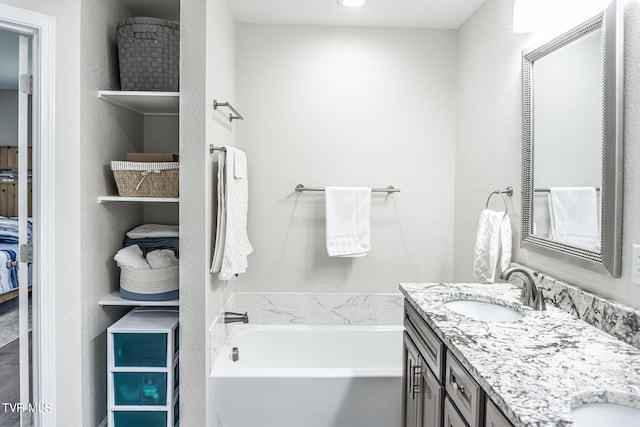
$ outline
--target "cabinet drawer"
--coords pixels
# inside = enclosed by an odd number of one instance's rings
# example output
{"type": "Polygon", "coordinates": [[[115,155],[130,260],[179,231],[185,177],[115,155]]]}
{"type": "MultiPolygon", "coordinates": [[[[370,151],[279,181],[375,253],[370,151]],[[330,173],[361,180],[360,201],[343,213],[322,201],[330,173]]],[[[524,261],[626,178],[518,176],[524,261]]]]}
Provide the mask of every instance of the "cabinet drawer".
{"type": "Polygon", "coordinates": [[[114,396],[114,405],[166,405],[167,399],[167,373],[159,372],[113,372],[114,396]]]}
{"type": "Polygon", "coordinates": [[[426,363],[435,375],[439,382],[443,382],[444,349],[444,345],[414,309],[405,301],[405,306],[404,325],[426,363]]]}
{"type": "Polygon", "coordinates": [[[167,333],[113,333],[113,358],[115,367],[167,367],[167,333]]]}
{"type": "Polygon", "coordinates": [[[447,396],[444,401],[444,427],[468,427],[466,423],[458,413],[447,396]]]}
{"type": "Polygon", "coordinates": [[[116,411],[113,413],[114,423],[114,427],[167,427],[167,411],[116,411]]]}
{"type": "Polygon", "coordinates": [[[486,404],[485,427],[514,427],[501,412],[493,402],[487,398],[486,404]]]}
{"type": "Polygon", "coordinates": [[[449,351],[447,352],[446,359],[446,369],[445,388],[448,395],[459,411],[470,426],[477,426],[481,425],[483,405],[483,391],[467,371],[458,362],[449,351]]]}

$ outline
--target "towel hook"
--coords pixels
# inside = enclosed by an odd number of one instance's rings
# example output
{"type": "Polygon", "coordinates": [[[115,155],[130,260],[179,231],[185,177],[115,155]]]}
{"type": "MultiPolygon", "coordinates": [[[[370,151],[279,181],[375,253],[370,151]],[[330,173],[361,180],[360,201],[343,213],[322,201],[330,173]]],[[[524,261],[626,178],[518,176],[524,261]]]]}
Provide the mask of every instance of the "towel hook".
{"type": "Polygon", "coordinates": [[[508,211],[508,206],[507,201],[504,195],[507,194],[510,198],[513,194],[513,187],[509,186],[504,190],[496,190],[490,193],[487,199],[485,207],[487,210],[488,208],[491,197],[495,194],[499,194],[502,198],[503,202],[504,202],[505,212],[506,214],[508,211]]]}

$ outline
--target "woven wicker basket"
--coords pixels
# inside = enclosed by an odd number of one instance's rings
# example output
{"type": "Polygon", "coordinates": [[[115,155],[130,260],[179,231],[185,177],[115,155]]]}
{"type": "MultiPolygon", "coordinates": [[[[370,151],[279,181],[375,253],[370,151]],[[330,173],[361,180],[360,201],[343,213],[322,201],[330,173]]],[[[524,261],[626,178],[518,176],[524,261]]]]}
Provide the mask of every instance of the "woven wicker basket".
{"type": "Polygon", "coordinates": [[[139,162],[111,161],[111,167],[120,196],[148,197],[178,198],[179,194],[179,162],[139,162]]]}
{"type": "Polygon", "coordinates": [[[179,91],[179,46],[180,42],[179,23],[155,18],[143,17],[135,17],[125,19],[117,24],[116,37],[118,49],[121,90],[160,91],[179,91]]]}

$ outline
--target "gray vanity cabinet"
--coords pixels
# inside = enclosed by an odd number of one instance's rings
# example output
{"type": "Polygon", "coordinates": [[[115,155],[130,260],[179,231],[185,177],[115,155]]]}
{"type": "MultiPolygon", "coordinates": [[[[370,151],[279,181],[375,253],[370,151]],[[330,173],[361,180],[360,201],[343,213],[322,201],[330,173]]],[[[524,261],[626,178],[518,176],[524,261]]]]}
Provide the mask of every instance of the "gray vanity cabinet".
{"type": "Polygon", "coordinates": [[[404,400],[403,427],[439,427],[441,418],[442,387],[431,371],[427,366],[425,361],[407,333],[405,331],[404,336],[404,400]]]}
{"type": "Polygon", "coordinates": [[[514,427],[487,397],[483,389],[445,346],[411,305],[405,302],[404,324],[405,328],[403,339],[403,408],[402,427],[514,427]]]}
{"type": "Polygon", "coordinates": [[[408,330],[404,333],[403,376],[403,414],[402,427],[441,427],[443,388],[441,384],[441,365],[443,348],[441,342],[434,336],[418,333],[411,319],[415,316],[407,314],[405,318],[405,326],[408,330]],[[438,376],[434,375],[434,370],[438,372],[438,376]]]}
{"type": "Polygon", "coordinates": [[[500,411],[496,406],[491,400],[487,399],[486,404],[485,427],[513,427],[512,425],[500,411]]]}

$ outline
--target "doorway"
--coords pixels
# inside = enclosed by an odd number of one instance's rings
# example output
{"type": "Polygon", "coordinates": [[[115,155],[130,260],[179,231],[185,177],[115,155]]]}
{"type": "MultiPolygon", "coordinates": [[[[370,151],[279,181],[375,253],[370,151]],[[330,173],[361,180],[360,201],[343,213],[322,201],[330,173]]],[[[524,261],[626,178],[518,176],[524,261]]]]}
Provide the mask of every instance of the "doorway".
{"type": "Polygon", "coordinates": [[[5,387],[0,387],[0,426],[55,426],[55,346],[53,300],[55,287],[54,218],[54,93],[55,71],[54,64],[55,20],[44,15],[0,4],[0,49],[8,49],[0,53],[0,110],[11,111],[6,121],[0,120],[0,376],[5,387]],[[3,313],[10,314],[5,326],[2,319],[3,313]],[[8,334],[3,345],[1,338],[4,331],[8,334]],[[17,335],[14,330],[17,316],[17,335]]]}

